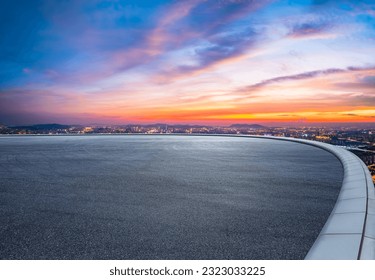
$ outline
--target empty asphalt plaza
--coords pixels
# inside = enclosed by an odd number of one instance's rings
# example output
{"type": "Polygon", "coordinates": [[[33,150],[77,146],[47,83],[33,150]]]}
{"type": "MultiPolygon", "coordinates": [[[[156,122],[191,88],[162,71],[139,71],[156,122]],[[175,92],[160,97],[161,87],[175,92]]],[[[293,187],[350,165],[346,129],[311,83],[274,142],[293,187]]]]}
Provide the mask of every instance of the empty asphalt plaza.
{"type": "Polygon", "coordinates": [[[332,210],[341,187],[343,176],[343,170],[339,160],[329,152],[309,145],[276,140],[232,137],[202,136],[99,135],[95,136],[1,136],[0,142],[0,259],[303,259],[313,244],[332,210]]]}

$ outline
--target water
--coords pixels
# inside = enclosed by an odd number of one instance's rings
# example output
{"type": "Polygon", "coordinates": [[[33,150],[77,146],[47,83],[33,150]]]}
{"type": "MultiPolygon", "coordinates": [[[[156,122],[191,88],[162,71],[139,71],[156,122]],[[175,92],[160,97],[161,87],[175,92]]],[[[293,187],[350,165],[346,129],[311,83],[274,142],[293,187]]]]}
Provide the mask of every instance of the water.
{"type": "Polygon", "coordinates": [[[312,245],[333,208],[341,185],[343,174],[341,165],[335,157],[327,152],[311,146],[275,140],[223,137],[126,135],[120,136],[0,136],[0,259],[302,259],[312,245]]]}

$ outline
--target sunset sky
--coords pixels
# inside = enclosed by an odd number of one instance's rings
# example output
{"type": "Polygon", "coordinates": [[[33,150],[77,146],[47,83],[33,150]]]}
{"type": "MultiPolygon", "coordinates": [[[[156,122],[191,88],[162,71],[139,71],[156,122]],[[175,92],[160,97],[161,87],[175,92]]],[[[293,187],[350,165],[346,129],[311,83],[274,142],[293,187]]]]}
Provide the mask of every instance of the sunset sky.
{"type": "Polygon", "coordinates": [[[375,122],[375,1],[326,1],[322,0],[310,1],[200,0],[172,1],[159,0],[99,1],[10,0],[0,2],[0,123],[12,125],[59,122],[65,124],[115,124],[164,122],[172,124],[182,123],[199,124],[321,122],[375,122]]]}

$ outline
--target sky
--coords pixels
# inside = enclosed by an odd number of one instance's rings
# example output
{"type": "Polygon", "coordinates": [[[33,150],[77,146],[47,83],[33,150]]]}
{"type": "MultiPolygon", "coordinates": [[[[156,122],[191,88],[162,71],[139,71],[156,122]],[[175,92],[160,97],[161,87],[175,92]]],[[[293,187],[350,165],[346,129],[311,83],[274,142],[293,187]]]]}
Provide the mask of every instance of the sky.
{"type": "Polygon", "coordinates": [[[65,0],[8,0],[1,3],[0,18],[0,123],[15,125],[43,123],[86,124],[170,123],[227,125],[233,123],[290,123],[375,122],[375,0],[360,1],[308,0],[269,1],[243,0],[188,0],[182,1],[148,0],[127,1],[65,0]]]}

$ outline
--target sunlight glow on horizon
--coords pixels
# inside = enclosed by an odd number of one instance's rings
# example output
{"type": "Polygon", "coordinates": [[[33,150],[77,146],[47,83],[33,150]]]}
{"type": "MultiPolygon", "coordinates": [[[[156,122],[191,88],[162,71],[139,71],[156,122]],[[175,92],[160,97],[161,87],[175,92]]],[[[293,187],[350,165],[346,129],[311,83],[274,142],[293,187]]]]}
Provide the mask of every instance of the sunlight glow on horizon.
{"type": "Polygon", "coordinates": [[[65,2],[38,0],[36,4],[18,0],[7,4],[1,12],[0,27],[4,36],[0,49],[0,123],[13,124],[25,124],[54,122],[89,124],[93,123],[112,124],[166,122],[171,123],[203,123],[228,124],[232,122],[273,123],[298,122],[375,122],[375,3],[371,1],[292,1],[238,1],[222,0],[152,1],[84,1],[65,2]]]}

